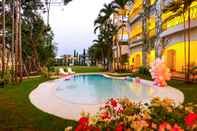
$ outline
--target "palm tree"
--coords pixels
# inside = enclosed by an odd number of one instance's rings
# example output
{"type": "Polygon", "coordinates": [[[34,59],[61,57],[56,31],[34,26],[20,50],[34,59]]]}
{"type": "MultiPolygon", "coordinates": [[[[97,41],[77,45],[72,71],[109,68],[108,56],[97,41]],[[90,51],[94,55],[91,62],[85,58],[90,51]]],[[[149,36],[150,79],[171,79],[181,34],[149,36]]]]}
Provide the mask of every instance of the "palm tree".
{"type": "Polygon", "coordinates": [[[150,11],[150,0],[144,0],[143,2],[143,6],[142,21],[142,34],[143,46],[142,51],[143,49],[142,53],[143,51],[143,59],[142,57],[143,66],[146,66],[147,64],[147,54],[149,50],[150,47],[149,46],[150,42],[149,44],[149,32],[148,34],[149,30],[148,32],[149,26],[148,28],[149,23],[150,11]]]}
{"type": "Polygon", "coordinates": [[[113,13],[117,13],[114,6],[113,7],[112,3],[108,3],[110,4],[104,4],[104,8],[100,10],[99,14],[97,18],[94,23],[95,28],[94,32],[96,33],[99,30],[98,41],[99,39],[100,43],[105,43],[106,47],[108,48],[105,48],[109,50],[104,52],[108,52],[107,58],[108,60],[108,65],[109,67],[109,62],[111,62],[110,57],[112,53],[111,54],[112,50],[112,45],[113,41],[112,43],[113,37],[115,32],[118,33],[114,30],[116,30],[115,24],[114,26],[110,18],[111,17],[113,13]]]}
{"type": "Polygon", "coordinates": [[[155,45],[156,51],[155,49],[156,53],[156,57],[161,57],[161,50],[159,48],[163,46],[163,45],[160,35],[162,32],[162,5],[163,7],[162,2],[162,0],[156,0],[155,4],[155,8],[156,22],[156,29],[155,27],[156,31],[156,36],[155,45]]]}
{"type": "Polygon", "coordinates": [[[96,33],[98,29],[102,29],[106,26],[104,25],[109,22],[110,18],[113,13],[117,13],[117,10],[116,12],[115,7],[113,7],[112,3],[108,3],[110,4],[104,4],[104,8],[101,9],[97,18],[94,22],[94,24],[95,28],[94,33],[96,33]]]}
{"type": "MultiPolygon", "coordinates": [[[[120,10],[124,13],[121,14],[121,22],[122,22],[121,26],[126,24],[124,22],[124,18],[127,14],[126,13],[125,7],[128,2],[130,2],[134,3],[134,0],[115,0],[112,2],[116,9],[116,10],[120,10]]],[[[121,67],[120,63],[122,54],[121,51],[121,47],[119,41],[116,42],[118,54],[117,52],[118,55],[117,56],[117,67],[119,71],[119,67],[120,69],[121,67]]],[[[122,28],[121,41],[123,38],[124,28],[122,28]]]]}

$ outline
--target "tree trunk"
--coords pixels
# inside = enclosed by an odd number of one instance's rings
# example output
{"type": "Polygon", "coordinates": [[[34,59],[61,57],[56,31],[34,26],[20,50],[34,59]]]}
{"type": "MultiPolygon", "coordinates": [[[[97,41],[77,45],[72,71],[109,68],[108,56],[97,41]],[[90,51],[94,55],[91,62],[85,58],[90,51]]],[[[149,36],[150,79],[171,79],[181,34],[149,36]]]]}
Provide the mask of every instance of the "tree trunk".
{"type": "Polygon", "coordinates": [[[163,47],[163,43],[161,38],[160,35],[162,32],[162,20],[161,16],[162,10],[161,4],[162,6],[162,2],[161,0],[157,0],[156,3],[156,9],[155,7],[156,11],[155,10],[156,14],[156,29],[155,27],[156,31],[156,36],[155,47],[156,57],[161,57],[162,55],[163,47]]]}
{"type": "Polygon", "coordinates": [[[191,24],[190,11],[190,7],[188,7],[188,61],[187,74],[187,81],[190,81],[190,39],[191,37],[190,30],[191,26],[190,28],[191,24]]]}
{"type": "Polygon", "coordinates": [[[184,69],[185,79],[186,82],[187,78],[187,70],[186,66],[187,64],[186,51],[186,32],[187,34],[186,26],[185,13],[185,5],[184,7],[183,15],[184,27],[184,69]]]}
{"type": "Polygon", "coordinates": [[[19,0],[16,0],[16,16],[15,25],[16,23],[15,27],[15,31],[16,35],[14,36],[16,37],[15,40],[15,77],[16,83],[18,83],[18,79],[19,67],[18,69],[19,65],[19,62],[18,64],[19,60],[19,12],[20,14],[19,9],[19,0]]]}
{"type": "Polygon", "coordinates": [[[149,35],[148,31],[149,33],[148,29],[149,31],[148,25],[149,25],[148,21],[149,23],[149,18],[150,14],[149,7],[150,3],[149,0],[144,0],[143,3],[143,8],[144,10],[142,18],[142,29],[143,31],[142,36],[143,34],[142,38],[143,42],[142,55],[143,55],[142,58],[143,66],[146,66],[147,64],[147,55],[149,51],[149,39],[148,41],[149,37],[149,35]]]}
{"type": "Polygon", "coordinates": [[[11,71],[12,77],[12,82],[14,82],[14,69],[15,71],[14,66],[14,49],[15,41],[14,43],[15,37],[15,1],[13,0],[12,3],[12,37],[11,52],[11,69],[12,73],[11,71]]]}
{"type": "Polygon", "coordinates": [[[22,47],[21,34],[21,0],[19,0],[19,43],[18,41],[19,45],[19,67],[20,81],[21,82],[23,78],[23,70],[22,57],[22,47]]]}
{"type": "Polygon", "coordinates": [[[119,58],[119,46],[118,41],[119,43],[118,39],[119,39],[117,35],[116,46],[116,68],[117,66],[116,70],[119,70],[120,69],[119,64],[120,63],[119,58]]]}
{"type": "Polygon", "coordinates": [[[3,39],[2,46],[2,73],[1,78],[3,79],[4,78],[5,66],[5,43],[6,45],[5,40],[5,34],[6,36],[5,32],[6,34],[5,29],[5,0],[2,0],[3,10],[3,37],[2,41],[3,39]]]}

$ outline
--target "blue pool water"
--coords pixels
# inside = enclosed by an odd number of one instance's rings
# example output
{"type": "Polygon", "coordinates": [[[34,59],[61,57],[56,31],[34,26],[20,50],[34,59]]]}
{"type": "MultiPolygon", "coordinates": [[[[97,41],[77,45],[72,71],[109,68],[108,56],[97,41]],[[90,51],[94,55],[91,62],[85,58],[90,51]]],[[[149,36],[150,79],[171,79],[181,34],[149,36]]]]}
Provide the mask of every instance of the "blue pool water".
{"type": "Polygon", "coordinates": [[[126,97],[139,102],[150,98],[154,93],[152,89],[152,87],[144,87],[143,85],[131,82],[132,81],[124,80],[119,80],[115,79],[107,78],[101,75],[78,75],[80,76],[75,76],[69,80],[66,80],[60,79],[57,86],[56,93],[57,96],[67,102],[69,102],[81,104],[98,104],[103,102],[110,98],[122,98],[126,97]]]}

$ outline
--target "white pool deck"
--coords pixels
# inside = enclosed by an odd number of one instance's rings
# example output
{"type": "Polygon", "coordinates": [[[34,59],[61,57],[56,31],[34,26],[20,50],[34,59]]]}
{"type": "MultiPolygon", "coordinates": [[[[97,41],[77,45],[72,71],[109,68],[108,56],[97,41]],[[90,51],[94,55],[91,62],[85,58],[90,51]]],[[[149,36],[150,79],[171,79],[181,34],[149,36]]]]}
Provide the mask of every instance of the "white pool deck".
{"type": "MultiPolygon", "coordinates": [[[[80,117],[80,113],[84,111],[84,112],[88,112],[92,114],[96,114],[94,113],[98,112],[99,108],[102,105],[93,105],[77,104],[66,102],[57,96],[56,95],[56,88],[57,88],[54,83],[55,83],[56,80],[51,80],[53,81],[49,81],[42,83],[35,89],[29,94],[29,98],[32,104],[36,107],[44,112],[48,113],[61,118],[67,119],[78,120],[80,117]]],[[[174,88],[167,86],[169,87],[164,87],[168,90],[164,91],[159,91],[160,89],[162,90],[163,88],[156,87],[157,90],[155,95],[157,95],[163,98],[167,96],[170,98],[171,97],[175,100],[176,104],[179,104],[184,102],[184,96],[182,92],[174,88]]],[[[141,80],[141,83],[150,86],[152,86],[152,82],[151,81],[141,80]]],[[[100,74],[106,76],[104,77],[109,77],[115,79],[125,79],[124,77],[120,78],[108,76],[104,74],[99,73],[97,73],[96,74],[100,74]]],[[[96,73],[84,73],[82,74],[77,74],[75,75],[94,74],[96,73]]]]}

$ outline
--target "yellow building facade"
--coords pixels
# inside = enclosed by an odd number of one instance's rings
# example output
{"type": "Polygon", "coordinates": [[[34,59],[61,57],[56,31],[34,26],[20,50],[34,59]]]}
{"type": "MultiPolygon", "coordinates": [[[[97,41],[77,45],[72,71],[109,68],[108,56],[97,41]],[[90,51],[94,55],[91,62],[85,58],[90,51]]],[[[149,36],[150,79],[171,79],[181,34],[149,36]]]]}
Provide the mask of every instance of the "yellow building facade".
{"type": "MultiPolygon", "coordinates": [[[[190,39],[191,41],[189,45],[187,37],[188,33],[183,33],[188,31],[188,14],[186,11],[184,14],[186,23],[184,28],[184,22],[183,15],[181,16],[174,17],[174,18],[166,22],[167,23],[162,26],[163,31],[160,36],[163,42],[164,47],[162,52],[162,56],[165,60],[166,65],[173,71],[180,72],[184,72],[184,70],[187,66],[188,62],[189,61],[191,67],[193,66],[197,66],[197,10],[197,2],[193,2],[191,6],[190,7],[190,16],[191,20],[190,25],[191,26],[190,31],[190,39]],[[189,57],[188,59],[188,54],[190,54],[189,57]]],[[[142,37],[143,26],[142,19],[140,15],[140,14],[143,10],[142,0],[139,0],[134,3],[131,8],[129,14],[129,22],[130,30],[128,34],[129,34],[129,46],[130,50],[129,55],[129,65],[135,68],[137,68],[143,65],[143,46],[142,37]]],[[[156,19],[155,17],[154,12],[150,15],[148,22],[148,32],[149,38],[154,38],[156,34],[156,19]]],[[[156,51],[157,49],[153,47],[152,49],[147,52],[145,52],[147,55],[146,63],[149,65],[155,60],[156,56],[156,51]]],[[[162,14],[162,21],[165,21],[165,19],[172,15],[173,15],[173,13],[170,13],[166,14],[162,14]]],[[[151,0],[151,6],[156,6],[154,4],[155,0],[151,0]]],[[[154,45],[154,41],[153,39],[153,43],[154,45]]]]}
{"type": "MultiPolygon", "coordinates": [[[[188,65],[189,64],[191,68],[197,65],[197,19],[197,0],[195,3],[194,1],[190,7],[190,16],[191,20],[190,25],[190,31],[189,36],[190,34],[190,44],[188,41],[188,12],[185,12],[184,15],[175,17],[171,20],[167,21],[166,25],[164,25],[164,30],[162,34],[161,35],[162,38],[166,44],[166,46],[163,52],[163,56],[165,60],[166,65],[173,71],[180,72],[184,72],[188,65]],[[185,19],[185,27],[184,24],[184,17],[185,19]]],[[[163,14],[163,18],[165,21],[165,18],[173,14],[163,14]]]]}

